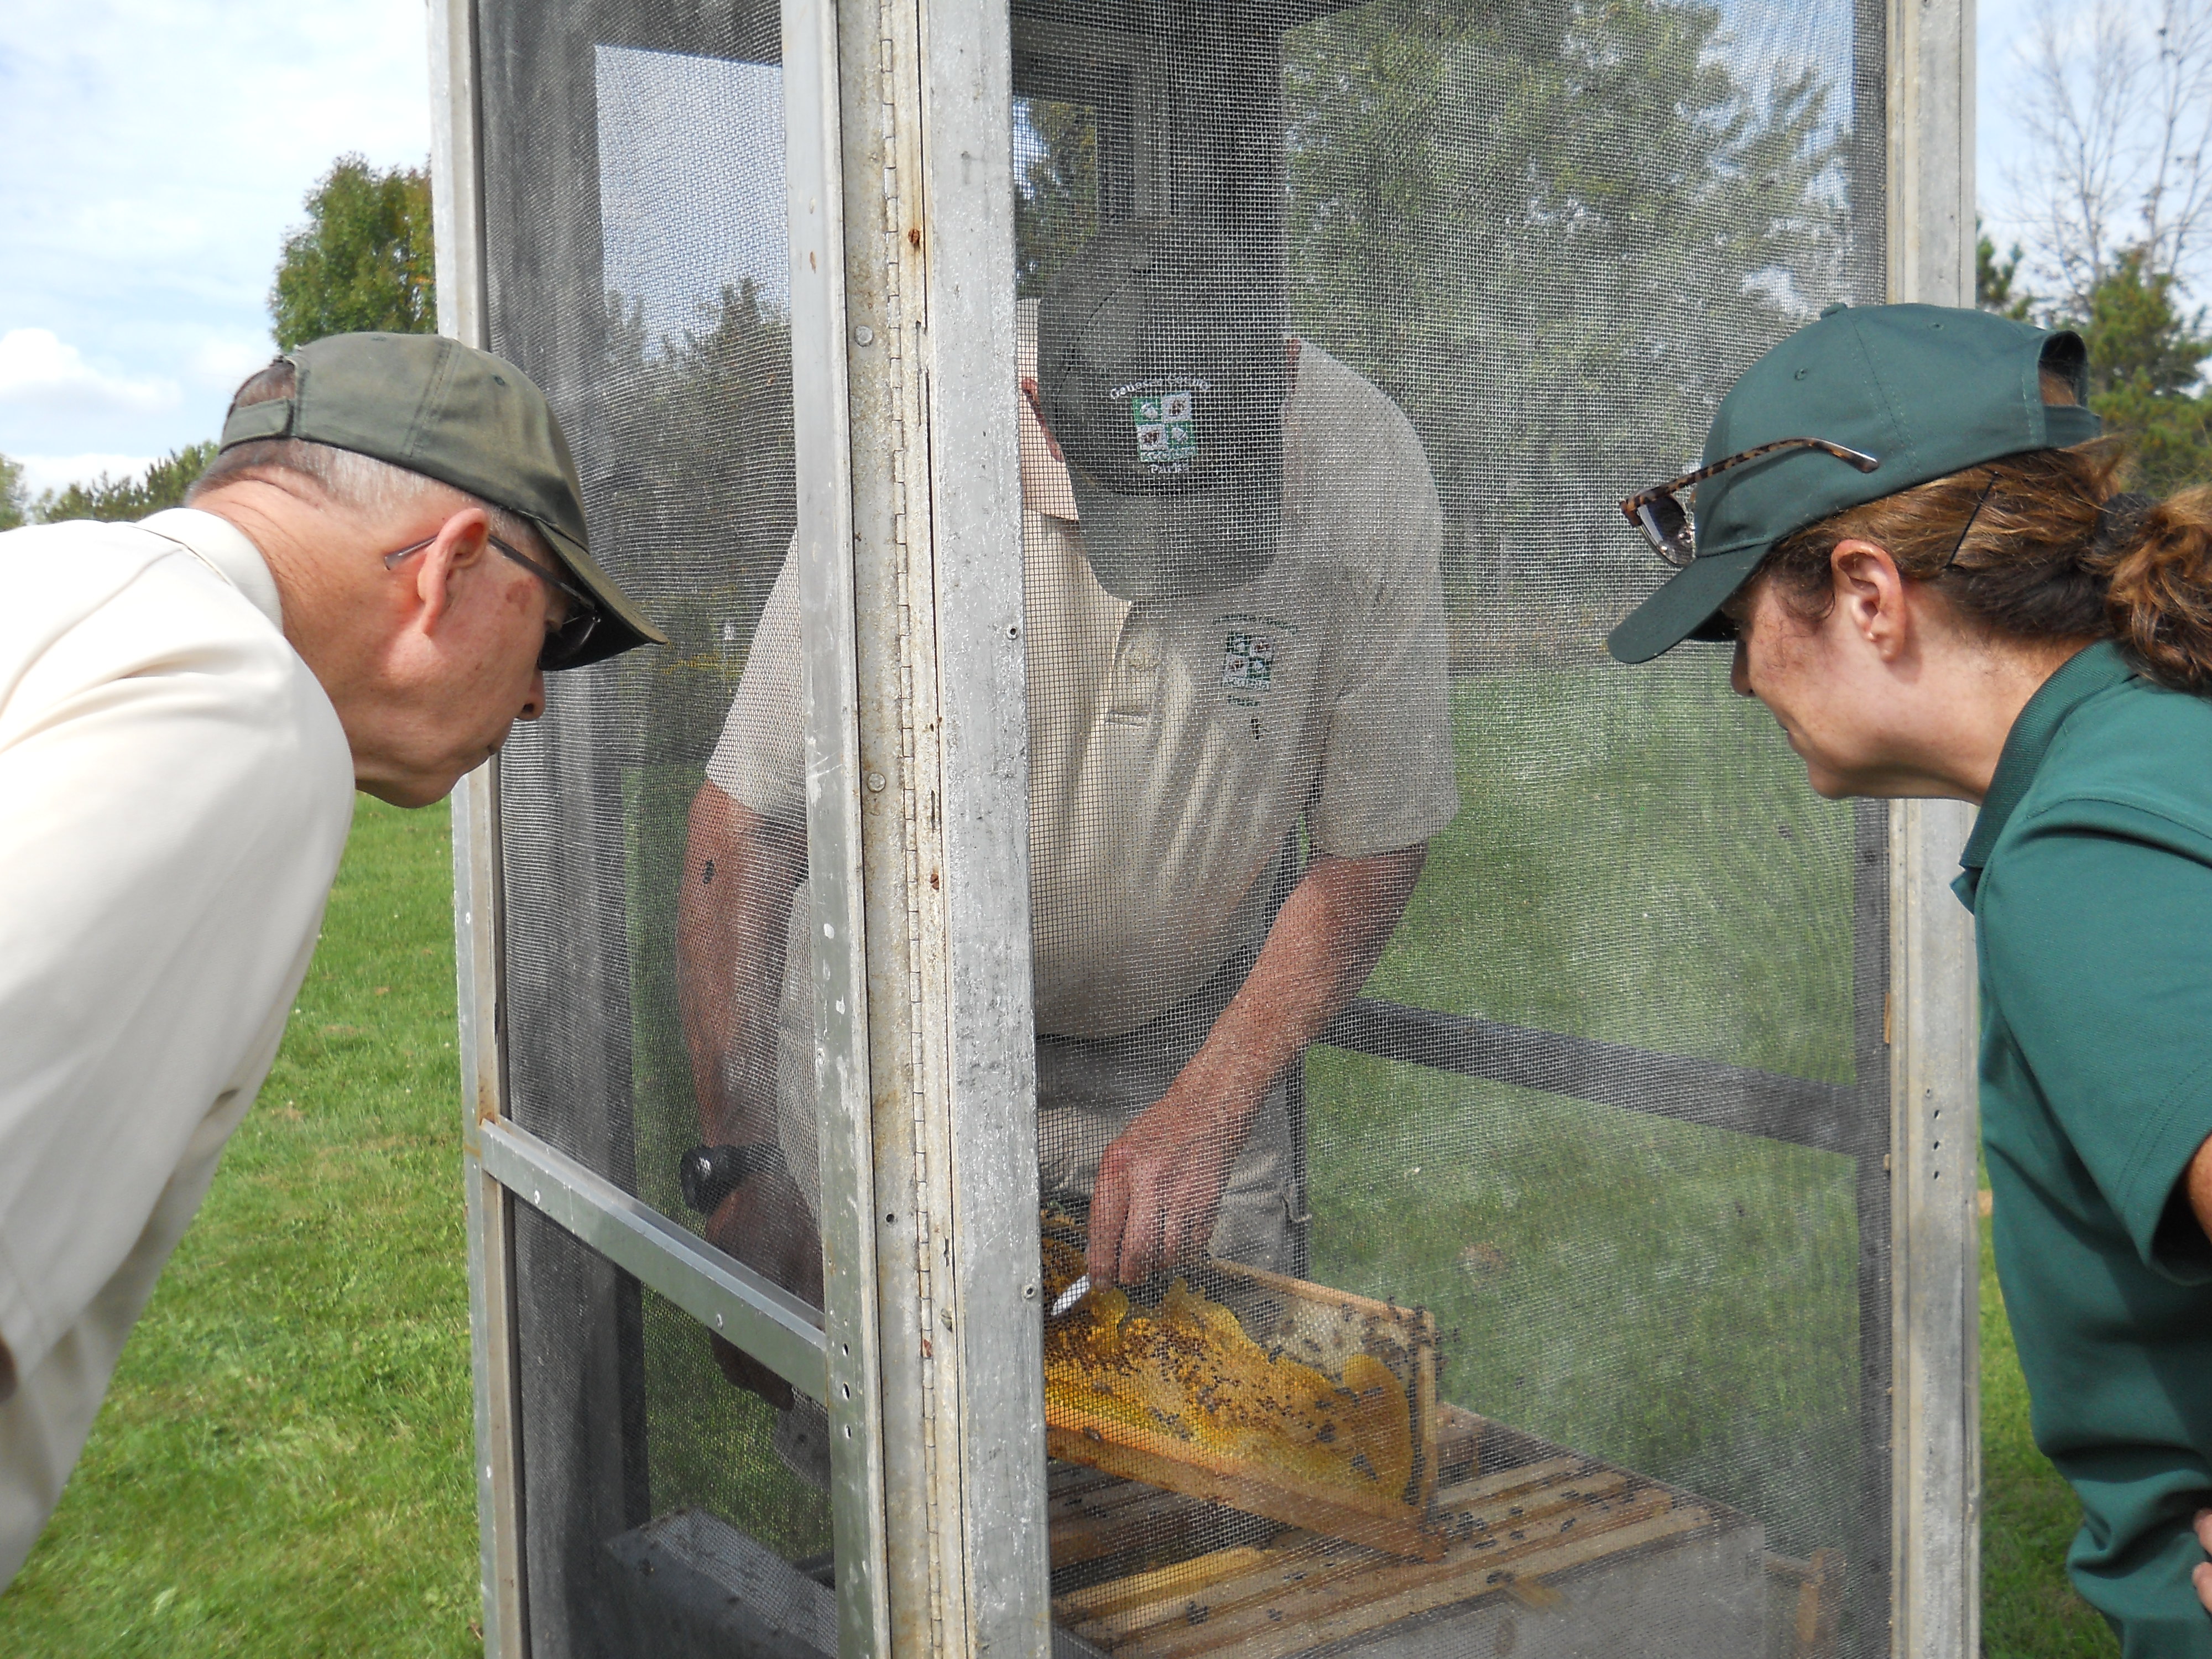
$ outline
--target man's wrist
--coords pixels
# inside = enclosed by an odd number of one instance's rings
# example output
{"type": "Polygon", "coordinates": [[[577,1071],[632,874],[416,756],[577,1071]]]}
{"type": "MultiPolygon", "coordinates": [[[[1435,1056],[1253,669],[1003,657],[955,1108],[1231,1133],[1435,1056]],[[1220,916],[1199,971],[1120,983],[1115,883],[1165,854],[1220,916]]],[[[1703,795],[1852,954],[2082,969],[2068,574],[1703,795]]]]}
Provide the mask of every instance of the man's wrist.
{"type": "Polygon", "coordinates": [[[774,1142],[757,1142],[745,1145],[699,1145],[684,1154],[679,1162],[679,1186],[685,1206],[702,1214],[712,1214],[738,1185],[761,1173],[788,1174],[781,1147],[774,1142]]]}
{"type": "Polygon", "coordinates": [[[1221,1077],[1207,1078],[1185,1072],[1159,1103],[1182,1127],[1182,1133],[1200,1133],[1210,1139],[1238,1146],[1249,1133],[1267,1093],[1265,1085],[1255,1090],[1242,1079],[1221,1077]]]}
{"type": "Polygon", "coordinates": [[[1204,1099],[1225,1127],[1248,1127],[1286,1062],[1276,1059],[1265,1042],[1244,1040],[1244,1033],[1217,1030],[1176,1081],[1204,1099]]]}

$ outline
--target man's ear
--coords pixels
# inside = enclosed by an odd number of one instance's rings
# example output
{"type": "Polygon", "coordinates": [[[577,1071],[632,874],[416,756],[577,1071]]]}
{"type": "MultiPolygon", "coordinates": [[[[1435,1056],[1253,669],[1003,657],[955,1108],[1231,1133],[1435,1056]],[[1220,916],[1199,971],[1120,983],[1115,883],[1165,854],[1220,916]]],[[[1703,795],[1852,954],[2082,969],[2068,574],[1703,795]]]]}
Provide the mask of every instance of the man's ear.
{"type": "MultiPolygon", "coordinates": [[[[456,585],[465,571],[481,567],[489,555],[489,516],[479,507],[467,507],[448,516],[434,539],[412,567],[417,624],[425,633],[434,629],[457,604],[456,585]]],[[[409,567],[401,566],[401,574],[408,574],[409,567]]]]}
{"type": "Polygon", "coordinates": [[[1830,556],[1835,607],[1853,631],[1887,659],[1899,656],[1908,645],[1911,620],[1906,604],[1905,581],[1887,550],[1865,540],[1848,539],[1839,543],[1830,556]]]}
{"type": "Polygon", "coordinates": [[[1020,391],[1054,459],[1063,462],[1065,459],[1059,444],[1044,417],[1039,386],[1035,375],[1024,375],[1019,380],[1020,391]]]}

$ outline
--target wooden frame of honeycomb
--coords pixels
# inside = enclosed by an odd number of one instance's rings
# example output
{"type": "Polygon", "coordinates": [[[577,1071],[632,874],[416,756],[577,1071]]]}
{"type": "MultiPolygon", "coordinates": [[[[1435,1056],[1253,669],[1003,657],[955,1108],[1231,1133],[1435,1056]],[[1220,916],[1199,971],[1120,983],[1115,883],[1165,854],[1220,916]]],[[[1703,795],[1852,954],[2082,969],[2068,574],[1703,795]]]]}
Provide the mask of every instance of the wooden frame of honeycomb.
{"type": "MultiPolygon", "coordinates": [[[[1236,1263],[1210,1261],[1202,1276],[1219,1301],[1177,1283],[1158,1310],[1135,1310],[1119,1291],[1097,1293],[1046,1333],[1046,1435],[1050,1456],[1398,1556],[1436,1559],[1443,1545],[1431,1513],[1437,1478],[1436,1333],[1431,1315],[1236,1263]]],[[[1074,1277],[1048,1243],[1046,1277],[1048,1295],[1074,1277]]]]}

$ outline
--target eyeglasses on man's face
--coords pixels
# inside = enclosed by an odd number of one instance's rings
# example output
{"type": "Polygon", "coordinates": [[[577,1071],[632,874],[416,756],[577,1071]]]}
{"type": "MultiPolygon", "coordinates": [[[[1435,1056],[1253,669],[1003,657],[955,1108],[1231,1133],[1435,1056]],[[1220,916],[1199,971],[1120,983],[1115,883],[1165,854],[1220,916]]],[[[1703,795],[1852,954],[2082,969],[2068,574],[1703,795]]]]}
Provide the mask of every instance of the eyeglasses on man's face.
{"type": "Polygon", "coordinates": [[[1638,492],[1620,503],[1624,515],[1639,529],[1662,561],[1677,569],[1688,566],[1696,557],[1693,516],[1678,495],[1715,476],[1766,455],[1793,449],[1813,449],[1846,462],[1864,474],[1873,472],[1881,463],[1875,457],[1831,441],[1813,438],[1792,438],[1764,443],[1638,492]]]}
{"type": "MultiPolygon", "coordinates": [[[[536,665],[540,672],[551,672],[571,666],[599,623],[602,613],[595,601],[555,571],[525,555],[497,538],[487,536],[487,543],[502,556],[528,570],[568,600],[566,614],[548,633],[536,665]]],[[[433,544],[437,538],[434,535],[382,556],[386,569],[395,568],[400,562],[433,544]]]]}

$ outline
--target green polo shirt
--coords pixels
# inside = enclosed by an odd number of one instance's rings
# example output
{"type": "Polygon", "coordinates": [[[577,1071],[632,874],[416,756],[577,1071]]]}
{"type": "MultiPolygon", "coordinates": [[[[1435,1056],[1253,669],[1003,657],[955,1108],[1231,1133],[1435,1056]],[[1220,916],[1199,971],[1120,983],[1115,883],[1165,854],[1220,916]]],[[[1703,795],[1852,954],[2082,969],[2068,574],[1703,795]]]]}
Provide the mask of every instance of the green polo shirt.
{"type": "Polygon", "coordinates": [[[2100,642],[2070,659],[2027,702],[2009,735],[1954,886],[1976,917],[1983,1013],[1980,1090],[1997,1269],[2030,1393],[2035,1441],[2074,1486],[2086,1514],[2068,1559],[2076,1587],[2113,1622],[2128,1659],[2212,1659],[2212,1624],[2188,1577],[2204,1556],[2189,1531],[2192,1513],[2212,1500],[2212,1249],[2176,1184],[2212,1127],[2212,702],[2166,690],[2134,674],[2112,645],[2100,642]]]}

